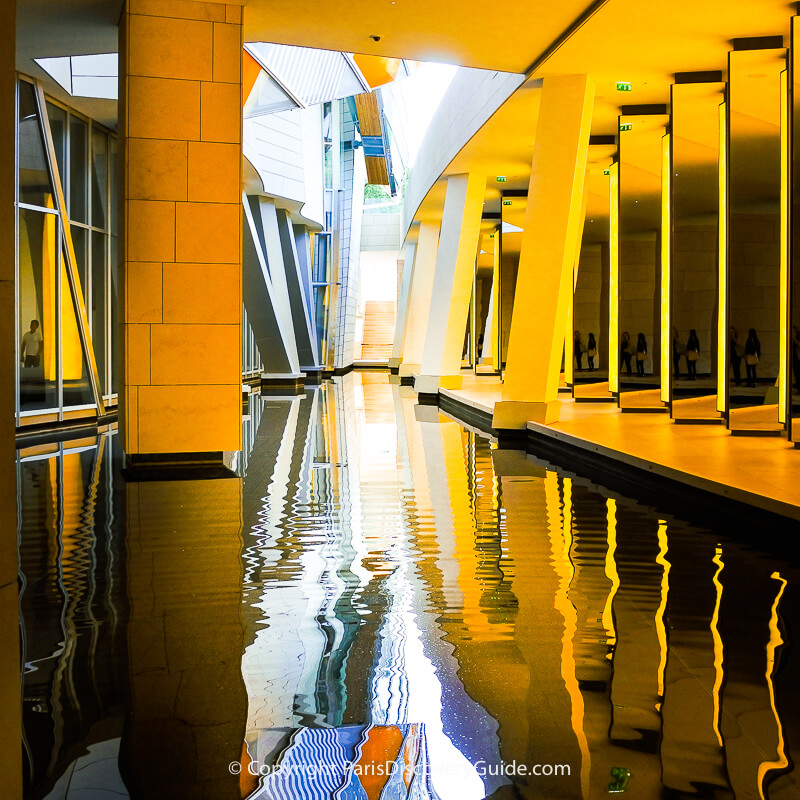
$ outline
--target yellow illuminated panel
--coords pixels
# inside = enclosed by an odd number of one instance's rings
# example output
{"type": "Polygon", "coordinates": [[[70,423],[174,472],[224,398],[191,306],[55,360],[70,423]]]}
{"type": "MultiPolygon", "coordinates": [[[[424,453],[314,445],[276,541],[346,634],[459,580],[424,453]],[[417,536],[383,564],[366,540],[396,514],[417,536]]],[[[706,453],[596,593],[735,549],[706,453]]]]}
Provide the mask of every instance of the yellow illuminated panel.
{"type": "Polygon", "coordinates": [[[719,109],[719,194],[718,295],[719,300],[718,309],[717,401],[717,411],[723,413],[727,412],[728,341],[727,324],[728,313],[727,282],[728,271],[727,244],[727,130],[726,103],[721,103],[719,109]]]}
{"type": "Polygon", "coordinates": [[[764,786],[765,778],[770,771],[784,769],[790,764],[786,755],[784,737],[782,725],[775,701],[774,674],[777,649],[784,643],[779,626],[780,617],[779,612],[780,602],[786,586],[787,582],[778,571],[769,576],[774,580],[778,581],[780,585],[772,607],[769,626],[770,638],[767,648],[767,665],[765,675],[769,693],[770,705],[774,718],[777,730],[777,736],[776,759],[771,761],[765,760],[759,764],[757,780],[760,798],[765,799],[764,786]]]}
{"type": "Polygon", "coordinates": [[[670,192],[671,182],[670,134],[666,134],[662,139],[661,246],[661,258],[660,337],[661,341],[660,370],[660,395],[662,402],[668,403],[670,399],[671,362],[670,355],[670,322],[671,272],[671,196],[670,192]]]}
{"type": "Polygon", "coordinates": [[[574,292],[574,280],[573,282],[573,293],[567,308],[567,317],[565,329],[565,382],[569,385],[574,384],[574,343],[573,320],[574,292]]]}
{"type": "Polygon", "coordinates": [[[788,293],[788,225],[789,203],[789,164],[788,73],[785,69],[781,74],[781,116],[780,137],[781,155],[780,244],[780,316],[779,327],[778,420],[784,425],[787,421],[787,373],[789,322],[788,293]]]}
{"type": "Polygon", "coordinates": [[[619,257],[619,216],[618,212],[619,200],[618,196],[619,174],[619,163],[612,163],[609,172],[609,187],[610,195],[609,218],[609,264],[610,268],[609,283],[609,339],[608,343],[609,365],[609,391],[615,393],[619,391],[619,322],[618,317],[619,309],[618,305],[619,257]]]}
{"type": "Polygon", "coordinates": [[[710,628],[714,647],[714,662],[715,678],[712,690],[712,694],[714,706],[714,716],[712,725],[720,747],[724,747],[720,728],[721,708],[720,698],[724,674],[724,644],[718,626],[723,587],[719,577],[724,567],[721,547],[717,546],[715,550],[715,555],[712,560],[717,568],[712,580],[715,588],[715,605],[710,624],[710,628]]]}

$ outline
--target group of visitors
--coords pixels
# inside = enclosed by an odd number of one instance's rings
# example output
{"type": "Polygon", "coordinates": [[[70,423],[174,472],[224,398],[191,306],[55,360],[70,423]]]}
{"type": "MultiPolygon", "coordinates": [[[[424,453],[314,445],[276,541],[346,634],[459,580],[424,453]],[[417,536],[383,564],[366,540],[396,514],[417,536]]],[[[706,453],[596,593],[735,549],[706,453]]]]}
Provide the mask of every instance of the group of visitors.
{"type": "Polygon", "coordinates": [[[589,332],[587,344],[584,344],[580,331],[575,330],[574,335],[574,356],[576,360],[577,368],[579,371],[583,369],[582,362],[583,353],[585,352],[587,357],[588,367],[590,371],[595,369],[595,359],[597,356],[597,345],[594,333],[589,332]]]}
{"type": "Polygon", "coordinates": [[[621,337],[620,352],[620,362],[621,368],[624,367],[629,377],[632,373],[631,364],[633,356],[635,355],[637,375],[641,377],[645,376],[645,362],[648,357],[648,347],[645,335],[640,332],[637,337],[637,341],[634,349],[629,332],[624,330],[621,337]]]}
{"type": "Polygon", "coordinates": [[[685,358],[687,367],[687,378],[692,381],[696,380],[697,370],[697,362],[700,357],[700,342],[695,329],[691,329],[688,340],[685,344],[681,340],[679,332],[676,327],[672,327],[672,349],[673,377],[678,380],[681,376],[680,367],[681,358],[685,358]]]}

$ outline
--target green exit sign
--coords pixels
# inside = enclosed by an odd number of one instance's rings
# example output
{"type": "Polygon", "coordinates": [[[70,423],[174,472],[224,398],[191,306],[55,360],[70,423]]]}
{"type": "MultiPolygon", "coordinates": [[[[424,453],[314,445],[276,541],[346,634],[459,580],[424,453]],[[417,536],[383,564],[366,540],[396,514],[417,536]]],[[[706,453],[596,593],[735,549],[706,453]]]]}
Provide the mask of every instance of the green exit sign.
{"type": "Polygon", "coordinates": [[[632,92],[632,86],[631,82],[622,81],[618,81],[616,84],[616,90],[622,92],[632,92]]]}
{"type": "Polygon", "coordinates": [[[610,175],[610,169],[604,169],[603,174],[603,175],[607,176],[610,175]]]}
{"type": "Polygon", "coordinates": [[[632,130],[632,123],[621,123],[619,126],[619,130],[622,131],[628,131],[632,130]]]}
{"type": "Polygon", "coordinates": [[[497,176],[496,179],[497,182],[503,183],[507,182],[507,177],[505,176],[497,176]]]}
{"type": "Polygon", "coordinates": [[[504,200],[503,202],[503,206],[510,206],[512,205],[512,201],[510,200],[504,200]]]}
{"type": "Polygon", "coordinates": [[[493,239],[495,238],[495,234],[490,234],[489,237],[489,239],[493,239]]]}

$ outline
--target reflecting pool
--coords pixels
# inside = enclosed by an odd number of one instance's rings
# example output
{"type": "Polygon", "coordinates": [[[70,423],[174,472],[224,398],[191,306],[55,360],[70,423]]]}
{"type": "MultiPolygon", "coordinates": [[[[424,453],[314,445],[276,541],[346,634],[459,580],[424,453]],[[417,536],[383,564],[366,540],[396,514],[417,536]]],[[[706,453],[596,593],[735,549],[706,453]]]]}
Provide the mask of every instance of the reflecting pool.
{"type": "Polygon", "coordinates": [[[800,749],[797,635],[799,570],[754,536],[749,544],[726,528],[704,529],[519,451],[501,450],[378,373],[338,377],[299,396],[255,396],[243,421],[246,447],[233,461],[238,477],[220,480],[127,482],[120,470],[120,449],[115,434],[22,450],[18,461],[21,635],[23,668],[22,739],[27,797],[76,800],[94,798],[428,800],[597,797],[620,793],[636,798],[800,798],[795,760],[800,749]]]}

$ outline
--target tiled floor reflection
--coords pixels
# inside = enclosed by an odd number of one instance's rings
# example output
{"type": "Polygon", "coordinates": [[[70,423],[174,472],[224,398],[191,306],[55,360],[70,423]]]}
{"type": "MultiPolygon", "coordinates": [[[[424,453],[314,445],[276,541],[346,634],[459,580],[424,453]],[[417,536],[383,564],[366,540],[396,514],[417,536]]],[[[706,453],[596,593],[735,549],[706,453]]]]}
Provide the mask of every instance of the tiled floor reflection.
{"type": "Polygon", "coordinates": [[[30,798],[229,798],[349,800],[459,800],[600,797],[619,792],[635,798],[800,798],[794,760],[800,747],[800,689],[797,685],[798,567],[760,548],[757,531],[748,546],[724,528],[704,530],[515,451],[494,450],[486,440],[416,402],[412,393],[375,374],[351,374],[295,397],[256,397],[244,422],[247,447],[237,460],[241,480],[127,483],[118,474],[115,436],[23,454],[19,464],[25,778],[30,798]]]}

